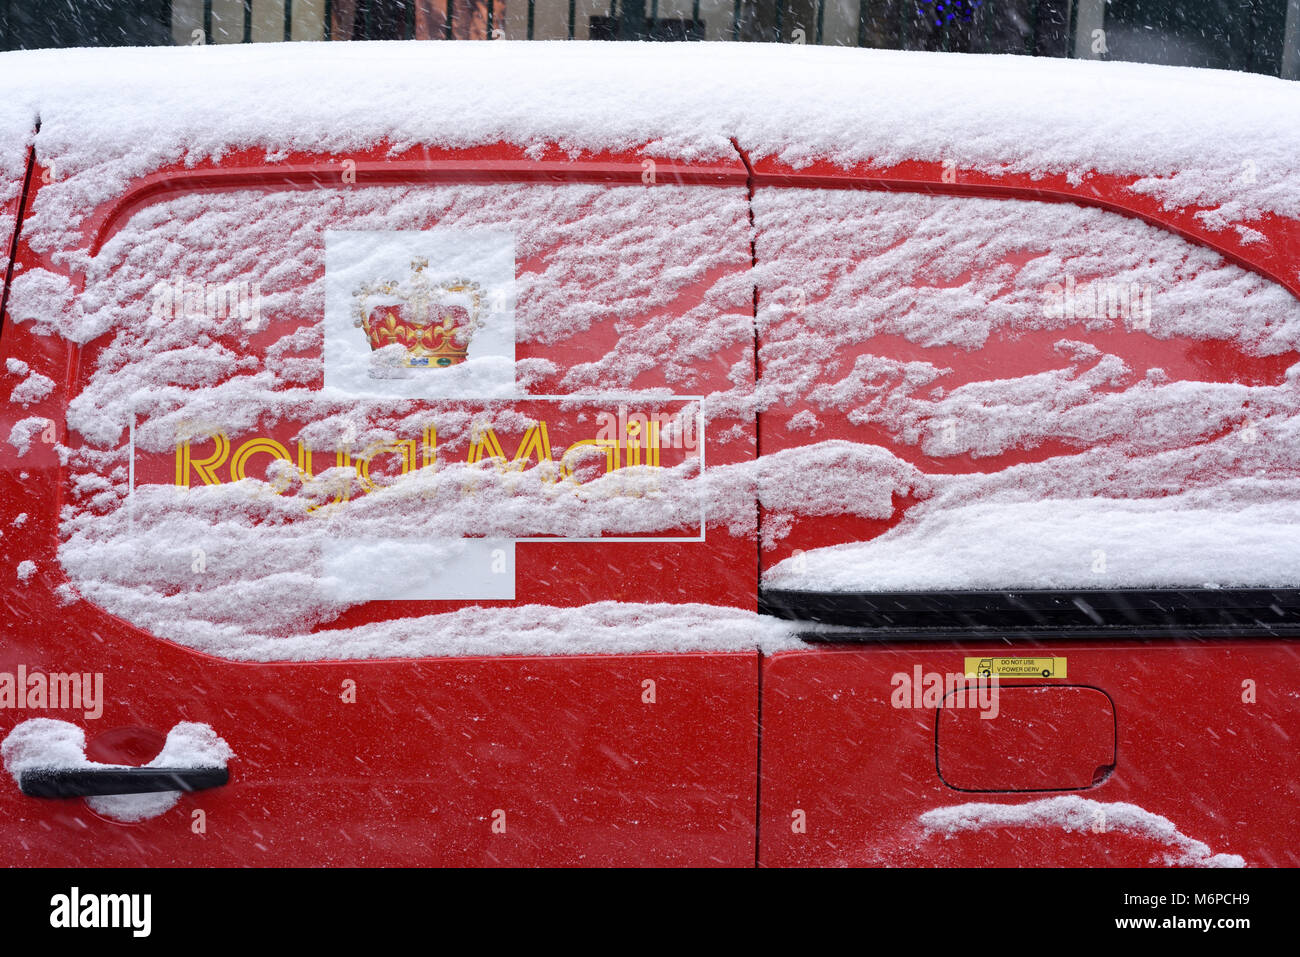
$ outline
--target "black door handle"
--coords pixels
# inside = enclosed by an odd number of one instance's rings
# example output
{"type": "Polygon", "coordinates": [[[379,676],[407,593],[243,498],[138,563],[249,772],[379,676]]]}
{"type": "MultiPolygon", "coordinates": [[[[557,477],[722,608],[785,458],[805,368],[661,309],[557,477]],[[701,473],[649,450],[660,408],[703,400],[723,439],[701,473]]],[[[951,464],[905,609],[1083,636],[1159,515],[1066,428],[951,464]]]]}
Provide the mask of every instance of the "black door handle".
{"type": "Polygon", "coordinates": [[[97,768],[31,769],[20,772],[19,785],[23,795],[40,798],[61,798],[175,791],[192,791],[225,785],[228,781],[228,769],[219,767],[173,768],[132,767],[118,768],[97,768]]]}

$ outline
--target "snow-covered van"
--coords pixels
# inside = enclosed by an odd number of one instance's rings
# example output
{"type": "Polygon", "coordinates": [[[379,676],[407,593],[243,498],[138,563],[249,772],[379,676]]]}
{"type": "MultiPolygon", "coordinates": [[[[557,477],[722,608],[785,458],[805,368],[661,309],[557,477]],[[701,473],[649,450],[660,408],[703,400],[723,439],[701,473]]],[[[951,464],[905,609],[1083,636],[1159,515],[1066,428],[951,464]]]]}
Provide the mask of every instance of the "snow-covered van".
{"type": "Polygon", "coordinates": [[[0,57],[0,258],[5,422],[0,423],[0,752],[0,846],[26,864],[1087,864],[1294,865],[1300,765],[1300,299],[1300,87],[1258,76],[1122,64],[767,46],[402,43],[8,53],[0,57]]]}

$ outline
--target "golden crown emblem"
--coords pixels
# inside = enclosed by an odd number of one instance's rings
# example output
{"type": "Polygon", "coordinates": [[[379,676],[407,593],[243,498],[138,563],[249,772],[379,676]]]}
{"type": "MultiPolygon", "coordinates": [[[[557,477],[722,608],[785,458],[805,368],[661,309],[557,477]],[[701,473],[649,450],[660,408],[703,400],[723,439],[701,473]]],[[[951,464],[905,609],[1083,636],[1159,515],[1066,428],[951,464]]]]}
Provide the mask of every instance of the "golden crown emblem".
{"type": "Polygon", "coordinates": [[[482,324],[482,289],[477,283],[459,279],[435,284],[425,275],[428,259],[416,259],[411,262],[411,275],[403,282],[378,282],[365,284],[352,293],[358,304],[358,314],[353,324],[363,330],[373,351],[399,343],[406,348],[404,366],[428,368],[446,367],[466,361],[470,340],[482,324]]]}

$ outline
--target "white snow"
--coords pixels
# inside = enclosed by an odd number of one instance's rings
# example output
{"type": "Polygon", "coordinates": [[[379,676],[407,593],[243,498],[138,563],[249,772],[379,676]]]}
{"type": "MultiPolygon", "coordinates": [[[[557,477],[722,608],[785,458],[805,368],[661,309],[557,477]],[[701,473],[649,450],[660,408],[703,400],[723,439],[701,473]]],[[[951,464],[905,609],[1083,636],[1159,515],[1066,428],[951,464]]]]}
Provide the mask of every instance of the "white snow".
{"type": "Polygon", "coordinates": [[[1240,855],[1213,852],[1207,844],[1184,835],[1169,819],[1130,803],[1116,802],[1107,803],[1072,795],[1037,800],[1022,804],[1004,804],[973,802],[930,810],[919,815],[919,821],[927,830],[946,835],[997,828],[1029,827],[1034,828],[1059,828],[1067,832],[1114,831],[1129,833],[1161,842],[1170,848],[1163,861],[1152,861],[1172,866],[1215,867],[1239,868],[1247,865],[1240,855]]]}
{"type": "Polygon", "coordinates": [[[12,126],[39,113],[38,156],[57,160],[58,186],[44,192],[32,231],[50,244],[76,229],[86,208],[115,194],[127,178],[182,159],[192,161],[246,145],[273,155],[308,145],[344,155],[377,142],[466,146],[503,140],[533,148],[552,141],[570,149],[647,149],[648,156],[731,158],[734,136],[756,157],[774,155],[796,165],[827,156],[836,162],[928,160],[993,171],[1138,174],[1140,189],[1171,205],[1197,203],[1217,210],[1217,223],[1252,219],[1267,211],[1300,217],[1300,130],[1281,118],[1295,115],[1300,96],[1294,84],[1258,75],[1121,63],[1001,56],[923,54],[779,44],[604,44],[542,43],[440,44],[384,42],[16,52],[0,58],[0,87],[7,91],[12,126]]]}
{"type": "MultiPolygon", "coordinates": [[[[531,605],[497,608],[473,607],[437,615],[420,616],[349,628],[279,634],[257,633],[190,620],[187,642],[222,657],[251,660],[318,660],[322,658],[439,657],[478,655],[630,654],[647,652],[750,651],[758,648],[767,653],[804,647],[791,623],[732,608],[711,605],[604,601],[573,607],[531,605]]],[[[181,628],[167,628],[159,632],[181,637],[181,628]]]]}
{"type": "MultiPolygon", "coordinates": [[[[319,320],[327,309],[326,231],[418,237],[430,223],[459,234],[507,228],[513,238],[515,341],[542,353],[514,364],[520,393],[618,393],[625,400],[652,404],[675,391],[716,388],[710,408],[724,414],[744,400],[745,375],[710,372],[710,360],[729,349],[749,360],[751,289],[735,276],[750,265],[748,208],[743,187],[657,186],[362,187],[306,193],[237,192],[183,197],[140,210],[94,259],[76,252],[87,273],[86,289],[74,299],[54,274],[29,273],[12,297],[38,332],[103,343],[68,411],[69,427],[90,443],[70,455],[71,508],[64,513],[59,560],[79,594],[157,634],[228,656],[339,657],[380,654],[379,636],[389,635],[389,654],[406,654],[405,622],[362,632],[308,631],[338,617],[365,576],[359,568],[345,581],[330,573],[339,542],[394,540],[429,546],[462,536],[582,538],[698,527],[705,504],[711,535],[752,535],[755,523],[753,465],[712,469],[701,479],[697,457],[661,470],[640,466],[573,487],[552,462],[505,472],[457,464],[476,428],[517,436],[534,421],[504,406],[357,401],[356,377],[332,384],[319,320]],[[188,489],[138,483],[130,497],[124,427],[134,419],[135,448],[170,455],[178,437],[219,429],[239,437],[281,417],[304,422],[301,439],[331,453],[350,428],[358,449],[437,426],[439,461],[335,510],[324,520],[305,506],[331,500],[341,478],[358,490],[352,470],[325,470],[306,483],[290,469],[283,497],[258,480],[188,489]],[[268,347],[249,350],[241,319],[188,311],[160,322],[150,308],[152,289],[175,276],[208,283],[259,282],[268,347]],[[597,326],[615,342],[603,356],[585,342],[597,326]]],[[[527,612],[554,620],[521,639],[513,624],[475,626],[473,644],[431,619],[419,619],[427,653],[517,653],[754,647],[768,635],[754,614],[692,610],[677,629],[594,623],[610,613],[597,606],[527,612]]],[[[456,550],[443,550],[441,564],[455,566],[456,550]]]]}
{"type": "Polygon", "coordinates": [[[1287,500],[1270,502],[1231,501],[1231,490],[1144,500],[1105,498],[963,505],[943,511],[932,509],[871,541],[807,550],[770,568],[764,583],[773,588],[806,588],[811,583],[826,591],[922,591],[930,589],[1086,588],[1291,587],[1300,579],[1300,550],[1296,546],[1300,515],[1300,486],[1288,482],[1287,500]]]}
{"type": "Polygon", "coordinates": [[[26,454],[34,437],[39,434],[50,424],[48,419],[36,417],[27,417],[17,421],[11,429],[7,440],[17,451],[20,457],[26,454]]]}
{"type": "MultiPolygon", "coordinates": [[[[157,167],[253,149],[273,163],[295,149],[349,156],[377,145],[451,147],[507,142],[532,152],[634,150],[649,158],[736,161],[733,137],[756,159],[775,156],[789,163],[930,160],[993,173],[1141,175],[1136,192],[1203,208],[1205,222],[1255,245],[1264,214],[1300,217],[1300,127],[1300,87],[1265,77],[1127,64],[760,45],[352,44],[17,52],[0,57],[0,130],[19,131],[39,113],[38,159],[49,172],[23,234],[54,265],[18,272],[11,289],[11,320],[88,348],[84,386],[69,404],[68,496],[58,558],[75,592],[151,632],[221,655],[259,659],[783,646],[789,631],[744,611],[652,603],[470,610],[349,629],[327,628],[346,607],[325,568],[330,541],[375,538],[401,513],[407,537],[590,535],[690,526],[704,510],[708,537],[753,534],[756,498],[765,507],[764,546],[780,543],[800,517],[889,519],[899,496],[922,500],[898,527],[874,541],[812,551],[767,572],[769,585],[842,588],[1013,587],[1142,584],[1295,584],[1300,560],[1285,547],[1300,523],[1300,402],[1293,374],[1271,385],[1216,381],[1179,367],[1187,341],[1228,343],[1248,360],[1288,353],[1300,342],[1300,304],[1283,289],[1165,231],[1105,211],[1058,204],[880,193],[761,189],[753,200],[760,267],[750,274],[750,208],[744,187],[530,184],[426,187],[329,184],[304,192],[227,191],[179,196],[139,208],[92,258],[82,231],[89,211],[157,167]],[[327,369],[325,230],[397,234],[436,228],[509,234],[513,252],[514,387],[522,395],[626,392],[644,399],[690,393],[708,421],[801,405],[783,431],[792,449],[767,449],[760,463],[628,469],[571,493],[547,464],[506,474],[438,463],[357,500],[327,523],[304,509],[333,495],[328,470],[280,495],[258,480],[186,491],[130,483],[126,432],[143,452],[168,453],[180,435],[245,434],[316,403],[320,413],[302,437],[324,448],[351,427],[362,444],[437,425],[440,444],[461,449],[484,419],[527,426],[518,412],[400,404],[366,413],[348,388],[337,388],[327,369]],[[173,281],[258,284],[263,326],[199,314],[161,320],[149,307],[153,289],[173,281]],[[925,458],[991,456],[1060,446],[1070,450],[997,471],[929,471],[925,458]],[[1139,291],[1150,326],[1080,306],[1103,286],[1139,291]],[[760,282],[763,384],[752,387],[751,282],[760,282]],[[889,442],[820,440],[831,421],[843,420],[889,442]],[[1050,349],[1007,371],[1016,343],[1050,333],[1050,349]],[[1074,312],[1054,311],[1045,290],[1078,282],[1074,312]],[[1108,335],[1142,341],[1142,362],[1108,335]]],[[[20,406],[48,397],[54,381],[9,364],[20,406]]],[[[7,438],[21,456],[49,421],[24,417],[7,438]]],[[[0,191],[26,148],[18,133],[0,152],[0,191]]],[[[739,425],[717,442],[746,439],[739,425]]]]}
{"type": "Polygon", "coordinates": [[[29,372],[20,384],[14,387],[10,395],[10,401],[21,404],[24,408],[49,396],[55,388],[55,382],[49,377],[33,372],[29,372]]]}
{"type": "Polygon", "coordinates": [[[19,581],[26,583],[36,572],[38,567],[32,560],[23,560],[18,564],[16,572],[19,581]]]}
{"type": "Polygon", "coordinates": [[[110,335],[90,382],[69,406],[69,425],[99,446],[116,441],[132,411],[143,416],[137,441],[154,448],[173,441],[179,420],[217,421],[233,430],[253,424],[252,417],[310,399],[354,404],[355,389],[337,387],[322,369],[326,231],[385,229],[396,236],[419,230],[510,230],[520,266],[515,281],[516,340],[542,354],[515,364],[518,392],[538,394],[607,391],[694,394],[700,387],[705,359],[752,337],[749,284],[734,275],[749,265],[747,208],[744,189],[665,185],[657,187],[535,186],[380,187],[263,194],[244,191],[197,195],[161,203],[140,212],[93,259],[74,252],[88,273],[85,292],[75,298],[63,277],[32,269],[11,290],[11,308],[17,321],[33,321],[36,331],[86,342],[110,335]],[[149,315],[150,289],[174,276],[204,282],[258,281],[264,320],[277,339],[260,355],[236,352],[216,338],[246,343],[250,334],[237,317],[182,316],[161,321],[149,315]],[[645,325],[622,329],[611,351],[582,362],[592,327],[640,316],[645,325]],[[699,304],[678,306],[698,289],[703,295],[699,304]],[[241,236],[238,250],[226,242],[232,232],[241,236]]]}
{"type": "MultiPolygon", "coordinates": [[[[38,769],[69,769],[103,767],[125,767],[121,765],[103,765],[89,760],[85,754],[85,732],[74,724],[55,719],[38,718],[21,722],[13,728],[0,746],[5,768],[17,783],[23,771],[38,769]]],[[[194,722],[179,722],[169,731],[161,752],[144,767],[173,768],[225,767],[234,754],[227,743],[208,725],[194,722]]],[[[155,817],[171,809],[180,799],[181,791],[87,797],[86,803],[98,813],[117,820],[131,822],[155,817]]]]}
{"type": "Polygon", "coordinates": [[[10,288],[7,321],[18,323],[34,321],[36,329],[43,334],[57,332],[67,339],[76,341],[79,330],[75,322],[82,309],[72,285],[66,276],[37,267],[15,273],[10,288]]]}
{"type": "MultiPolygon", "coordinates": [[[[35,130],[36,113],[33,104],[5,96],[0,102],[0,277],[8,270],[12,236],[16,223],[17,206],[21,195],[30,148],[35,130]]],[[[0,56],[0,77],[6,73],[5,59],[0,56]]],[[[4,82],[0,79],[0,88],[4,88],[4,82]]]]}
{"type": "MultiPolygon", "coordinates": [[[[1300,350],[1300,303],[1286,290],[1170,233],[1110,212],[1061,204],[844,191],[760,190],[755,200],[761,305],[761,409],[801,408],[790,424],[837,414],[852,427],[885,432],[886,444],[859,446],[870,471],[836,466],[777,491],[764,479],[762,500],[787,499],[787,512],[764,520],[765,545],[779,541],[795,514],[819,514],[797,503],[802,492],[838,483],[849,513],[891,518],[890,494],[919,498],[896,527],[869,541],[809,549],[764,571],[770,587],[840,591],[987,588],[1289,586],[1300,580],[1300,365],[1271,382],[1232,381],[1232,364],[1300,350]],[[1227,354],[1197,365],[1188,360],[1204,342],[1227,354]],[[984,464],[1004,453],[1022,457],[1022,465],[984,464]],[[969,456],[947,471],[941,460],[969,456]],[[1110,307],[1109,289],[1127,308],[1110,307]]],[[[803,448],[840,450],[851,443],[823,441],[803,448]]]]}

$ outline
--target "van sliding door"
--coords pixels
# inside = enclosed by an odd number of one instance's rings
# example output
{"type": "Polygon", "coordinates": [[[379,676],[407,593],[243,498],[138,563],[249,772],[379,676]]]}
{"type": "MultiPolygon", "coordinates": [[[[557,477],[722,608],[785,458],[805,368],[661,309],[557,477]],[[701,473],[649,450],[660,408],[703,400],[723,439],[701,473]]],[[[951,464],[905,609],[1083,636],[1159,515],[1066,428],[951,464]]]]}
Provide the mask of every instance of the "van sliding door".
{"type": "Polygon", "coordinates": [[[936,175],[932,190],[865,188],[842,171],[817,189],[811,176],[760,171],[754,203],[758,265],[763,602],[769,611],[804,623],[806,648],[764,659],[761,856],[769,864],[1297,864],[1292,829],[1300,715],[1292,697],[1300,674],[1300,550],[1300,300],[1265,270],[1249,268],[1250,244],[1231,258],[1152,222],[1080,202],[1041,200],[1028,179],[964,188],[936,175]]]}

